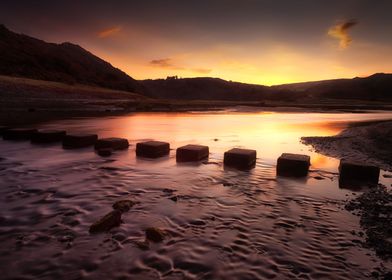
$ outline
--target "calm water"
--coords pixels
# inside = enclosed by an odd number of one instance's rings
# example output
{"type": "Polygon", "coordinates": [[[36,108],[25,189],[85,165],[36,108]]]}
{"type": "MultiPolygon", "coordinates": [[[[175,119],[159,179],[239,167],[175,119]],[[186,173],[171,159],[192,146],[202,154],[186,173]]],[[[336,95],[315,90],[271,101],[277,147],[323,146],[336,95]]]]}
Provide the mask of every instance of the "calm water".
{"type": "MultiPolygon", "coordinates": [[[[360,231],[357,218],[343,209],[345,199],[353,196],[350,190],[339,189],[336,176],[338,161],[313,152],[299,141],[301,136],[320,136],[337,134],[346,127],[348,122],[381,119],[392,119],[392,113],[341,114],[240,112],[200,113],[141,113],[120,117],[56,121],[38,127],[64,129],[70,132],[95,132],[101,137],[126,137],[131,144],[130,150],[118,152],[109,158],[101,158],[94,153],[92,148],[65,151],[59,145],[39,146],[24,142],[11,142],[0,140],[0,187],[1,203],[0,224],[0,268],[4,278],[43,279],[253,279],[367,279],[372,269],[381,263],[372,252],[356,245],[357,236],[352,234],[351,230],[360,231]],[[306,179],[296,180],[275,177],[276,158],[284,151],[311,155],[312,171],[306,179]],[[87,228],[96,220],[111,210],[112,203],[120,199],[131,199],[140,203],[123,216],[123,225],[106,234],[90,235],[87,228]],[[234,147],[257,149],[258,156],[256,168],[248,172],[224,169],[222,165],[223,152],[234,147]],[[174,149],[185,144],[201,144],[210,146],[210,164],[176,164],[174,149]],[[134,149],[137,142],[149,139],[168,141],[173,149],[168,157],[156,160],[136,159],[134,149]],[[144,240],[144,229],[151,226],[161,227],[169,234],[163,243],[153,245],[146,251],[139,249],[134,242],[144,240]],[[165,189],[172,189],[179,201],[173,202],[165,189]],[[325,180],[316,180],[315,176],[321,176],[325,180]]],[[[381,177],[381,182],[390,186],[392,180],[381,177]]]]}

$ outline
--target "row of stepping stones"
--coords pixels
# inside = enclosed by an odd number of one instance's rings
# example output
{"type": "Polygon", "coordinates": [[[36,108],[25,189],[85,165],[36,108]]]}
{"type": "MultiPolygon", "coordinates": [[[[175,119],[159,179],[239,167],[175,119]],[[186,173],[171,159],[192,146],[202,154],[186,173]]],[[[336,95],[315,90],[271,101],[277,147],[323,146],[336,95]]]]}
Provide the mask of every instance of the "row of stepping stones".
{"type": "MultiPolygon", "coordinates": [[[[121,138],[108,138],[98,139],[97,134],[68,134],[64,131],[58,130],[41,130],[22,128],[9,128],[0,126],[0,135],[6,140],[30,140],[34,143],[41,143],[62,142],[63,147],[67,149],[82,148],[94,145],[98,154],[102,156],[110,156],[114,150],[128,149],[129,143],[127,139],[121,138]]],[[[365,182],[374,184],[378,183],[380,171],[379,167],[364,164],[341,160],[339,168],[339,182],[343,184],[352,182],[362,184],[365,182]]],[[[307,155],[284,153],[277,159],[277,175],[291,177],[304,177],[308,175],[310,164],[310,157],[307,155]]],[[[254,168],[256,163],[256,150],[234,148],[224,153],[224,165],[230,167],[242,170],[248,170],[254,168]]],[[[138,157],[157,158],[168,155],[170,151],[170,144],[166,142],[156,141],[137,142],[136,149],[136,154],[138,157]]],[[[201,161],[209,158],[209,147],[201,145],[186,145],[177,149],[176,154],[176,160],[179,162],[184,162],[201,161]]]]}

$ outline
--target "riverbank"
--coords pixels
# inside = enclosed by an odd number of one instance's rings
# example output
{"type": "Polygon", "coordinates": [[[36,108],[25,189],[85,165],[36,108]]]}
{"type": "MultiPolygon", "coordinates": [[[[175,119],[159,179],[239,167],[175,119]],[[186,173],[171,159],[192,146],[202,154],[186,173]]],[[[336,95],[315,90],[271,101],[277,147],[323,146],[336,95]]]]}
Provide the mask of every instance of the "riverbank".
{"type": "Polygon", "coordinates": [[[302,142],[307,145],[311,145],[317,153],[320,153],[332,157],[351,160],[375,165],[385,170],[392,171],[392,121],[383,121],[381,122],[373,122],[357,123],[350,126],[339,134],[335,136],[323,137],[302,137],[302,142]]]}
{"type": "Polygon", "coordinates": [[[83,85],[61,83],[3,76],[0,76],[0,125],[27,125],[61,119],[67,119],[77,117],[94,117],[123,115],[135,112],[174,112],[227,110],[234,111],[252,111],[256,110],[263,111],[286,112],[364,112],[374,110],[392,110],[392,104],[369,101],[355,101],[345,102],[333,100],[311,100],[299,102],[280,100],[240,101],[216,100],[178,100],[154,99],[138,94],[128,92],[83,85]]]}

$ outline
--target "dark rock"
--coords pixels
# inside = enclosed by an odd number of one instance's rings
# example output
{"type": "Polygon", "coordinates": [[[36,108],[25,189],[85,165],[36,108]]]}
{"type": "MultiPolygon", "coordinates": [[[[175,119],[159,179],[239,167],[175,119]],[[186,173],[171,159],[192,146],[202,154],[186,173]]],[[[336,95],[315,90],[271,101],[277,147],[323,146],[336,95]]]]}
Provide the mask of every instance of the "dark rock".
{"type": "Polygon", "coordinates": [[[137,143],[136,150],[136,155],[141,157],[156,158],[163,156],[168,155],[170,150],[170,146],[169,143],[165,142],[155,141],[149,141],[145,142],[137,143]]]}
{"type": "Polygon", "coordinates": [[[64,137],[63,142],[63,147],[66,148],[81,148],[90,146],[94,145],[98,138],[99,137],[95,134],[69,134],[64,137]]]}
{"type": "Polygon", "coordinates": [[[359,163],[352,162],[344,160],[340,160],[339,173],[340,171],[339,178],[339,186],[342,188],[348,188],[352,187],[353,188],[358,186],[372,184],[376,185],[379,180],[380,170],[378,167],[359,163]]]}
{"type": "Polygon", "coordinates": [[[309,168],[310,164],[310,157],[306,155],[296,154],[284,153],[278,158],[277,163],[277,175],[281,176],[298,177],[303,177],[307,175],[308,173],[309,168]]]}
{"type": "Polygon", "coordinates": [[[130,200],[121,200],[116,202],[112,205],[113,209],[121,211],[122,213],[127,212],[135,205],[135,202],[134,202],[130,200]]]}
{"type": "Polygon", "coordinates": [[[96,150],[97,154],[103,157],[107,157],[112,155],[112,149],[110,148],[103,148],[96,150]]]}
{"type": "Polygon", "coordinates": [[[10,129],[10,127],[4,126],[0,126],[0,135],[4,135],[3,134],[5,131],[10,129]]]}
{"type": "Polygon", "coordinates": [[[150,245],[148,241],[146,240],[144,241],[134,241],[134,243],[139,249],[144,250],[144,251],[149,249],[150,247],[150,245]]]}
{"type": "Polygon", "coordinates": [[[233,167],[239,169],[249,169],[254,167],[255,166],[256,158],[256,152],[255,150],[245,149],[234,148],[224,153],[224,165],[231,167],[233,167]]]}
{"type": "Polygon", "coordinates": [[[58,142],[62,141],[66,134],[66,131],[58,130],[40,130],[33,134],[31,140],[34,143],[45,143],[58,142]]]}
{"type": "Polygon", "coordinates": [[[179,201],[178,200],[178,197],[176,196],[171,196],[173,197],[169,197],[169,199],[175,202],[179,201]]]}
{"type": "MultiPolygon", "coordinates": [[[[361,195],[349,201],[345,206],[346,210],[351,211],[360,217],[360,224],[362,228],[366,233],[366,238],[365,243],[366,247],[373,248],[378,256],[383,259],[388,260],[392,259],[392,200],[392,191],[381,185],[378,185],[373,188],[369,189],[361,194],[361,195]]],[[[361,233],[358,235],[362,236],[365,234],[361,233]]]]}
{"type": "Polygon", "coordinates": [[[185,145],[187,146],[180,147],[177,149],[176,154],[176,159],[178,162],[182,162],[199,161],[208,158],[209,152],[209,148],[208,146],[196,145],[185,145]]]}
{"type": "Polygon", "coordinates": [[[145,231],[146,239],[157,243],[163,241],[165,236],[164,232],[158,228],[152,227],[145,229],[145,231]]]}
{"type": "Polygon", "coordinates": [[[113,228],[119,226],[121,223],[121,218],[122,212],[118,210],[114,210],[106,215],[90,226],[89,232],[92,233],[104,232],[108,231],[113,228]]]}
{"type": "Polygon", "coordinates": [[[103,138],[98,140],[95,144],[95,149],[99,150],[100,149],[104,149],[109,148],[115,150],[117,150],[128,149],[129,145],[129,143],[127,139],[123,138],[117,138],[111,137],[113,138],[103,138]]]}
{"type": "Polygon", "coordinates": [[[36,129],[26,128],[10,128],[12,129],[7,129],[2,133],[3,135],[3,139],[8,140],[30,140],[32,137],[37,131],[36,129]]]}

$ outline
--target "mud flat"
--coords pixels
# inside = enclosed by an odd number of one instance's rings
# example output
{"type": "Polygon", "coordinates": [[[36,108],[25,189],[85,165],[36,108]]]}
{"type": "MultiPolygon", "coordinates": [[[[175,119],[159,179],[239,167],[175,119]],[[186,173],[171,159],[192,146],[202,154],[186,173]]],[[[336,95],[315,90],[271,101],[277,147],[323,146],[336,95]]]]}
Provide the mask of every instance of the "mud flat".
{"type": "Polygon", "coordinates": [[[333,157],[372,164],[380,167],[385,170],[392,171],[392,121],[384,121],[382,122],[371,122],[352,125],[336,136],[322,137],[302,137],[302,143],[313,146],[316,152],[333,157]]]}

